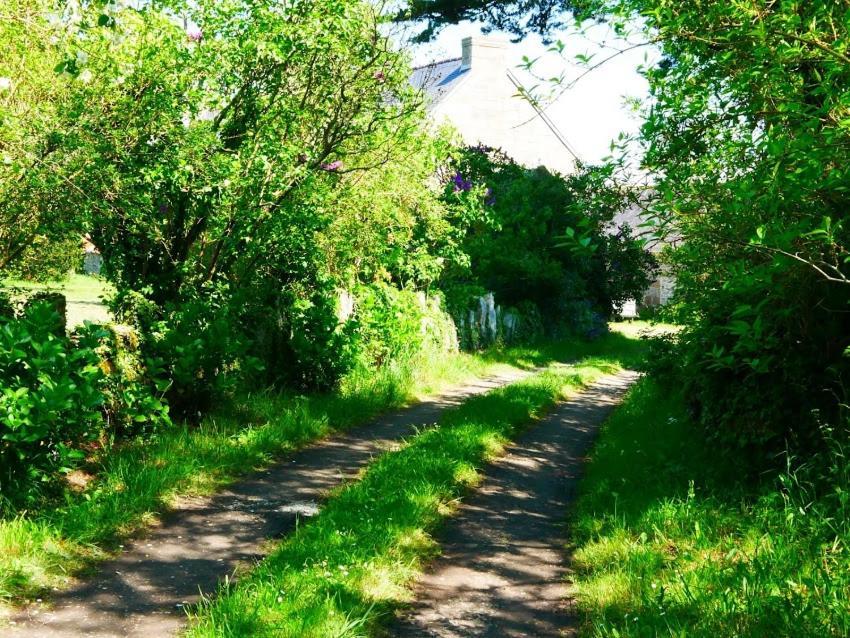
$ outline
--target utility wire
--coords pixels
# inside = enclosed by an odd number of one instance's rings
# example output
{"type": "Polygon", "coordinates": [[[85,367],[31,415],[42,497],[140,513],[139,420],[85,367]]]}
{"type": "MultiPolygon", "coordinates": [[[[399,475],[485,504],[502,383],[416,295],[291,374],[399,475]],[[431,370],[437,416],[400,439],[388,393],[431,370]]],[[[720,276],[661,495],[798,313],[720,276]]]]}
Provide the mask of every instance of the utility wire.
{"type": "MultiPolygon", "coordinates": [[[[530,104],[537,114],[564,147],[577,161],[582,162],[582,160],[578,153],[543,109],[542,110],[533,98],[525,97],[526,101],[530,104]]],[[[511,70],[507,70],[506,74],[509,79],[523,96],[528,96],[527,91],[511,70]]]]}

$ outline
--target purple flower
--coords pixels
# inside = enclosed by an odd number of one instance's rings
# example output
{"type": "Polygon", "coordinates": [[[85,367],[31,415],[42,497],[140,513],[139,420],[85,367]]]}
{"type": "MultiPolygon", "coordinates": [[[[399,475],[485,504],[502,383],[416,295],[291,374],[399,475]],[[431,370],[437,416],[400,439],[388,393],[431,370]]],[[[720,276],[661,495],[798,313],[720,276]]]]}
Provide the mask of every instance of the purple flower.
{"type": "Polygon", "coordinates": [[[196,43],[200,42],[203,38],[203,33],[201,29],[196,27],[194,27],[187,30],[187,38],[190,42],[194,42],[196,43]]]}
{"type": "Polygon", "coordinates": [[[469,192],[472,188],[472,183],[464,178],[460,172],[457,172],[453,178],[452,181],[454,185],[453,189],[455,193],[464,192],[469,192]]]}
{"type": "Polygon", "coordinates": [[[386,78],[386,77],[383,71],[379,70],[374,73],[373,77],[376,81],[380,82],[384,82],[386,78]]]}
{"type": "Polygon", "coordinates": [[[342,161],[337,160],[335,161],[321,164],[321,168],[326,171],[330,172],[334,172],[340,170],[343,165],[342,161]]]}

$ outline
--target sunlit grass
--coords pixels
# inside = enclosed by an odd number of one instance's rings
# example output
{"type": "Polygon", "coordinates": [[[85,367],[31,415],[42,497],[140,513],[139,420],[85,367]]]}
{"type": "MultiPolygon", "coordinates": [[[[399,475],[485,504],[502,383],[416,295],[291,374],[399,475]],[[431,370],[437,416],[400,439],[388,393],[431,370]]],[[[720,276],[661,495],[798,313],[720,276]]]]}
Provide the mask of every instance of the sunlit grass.
{"type": "Polygon", "coordinates": [[[67,324],[70,329],[86,321],[101,322],[109,321],[109,313],[101,298],[113,293],[114,289],[106,280],[100,277],[80,274],[72,274],[66,279],[61,281],[40,283],[22,280],[8,279],[0,281],[0,289],[10,290],[14,294],[17,290],[30,291],[36,291],[43,290],[60,292],[65,295],[67,303],[67,324]]]}
{"type": "Polygon", "coordinates": [[[709,638],[783,636],[819,638],[850,635],[850,472],[840,447],[792,472],[753,479],[743,455],[725,454],[706,442],[700,430],[687,419],[680,397],[646,379],[634,389],[622,407],[604,427],[592,457],[573,524],[574,554],[579,608],[583,616],[583,636],[604,637],[692,636],[709,638]]]}

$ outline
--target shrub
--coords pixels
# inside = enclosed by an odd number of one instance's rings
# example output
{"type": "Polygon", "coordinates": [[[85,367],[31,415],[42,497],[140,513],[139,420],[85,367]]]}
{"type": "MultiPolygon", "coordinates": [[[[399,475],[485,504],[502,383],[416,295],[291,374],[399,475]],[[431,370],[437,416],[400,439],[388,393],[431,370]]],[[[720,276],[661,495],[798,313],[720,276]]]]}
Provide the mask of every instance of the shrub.
{"type": "Polygon", "coordinates": [[[96,438],[102,425],[101,410],[104,400],[100,390],[103,379],[96,350],[97,343],[90,334],[73,341],[63,333],[57,335],[56,326],[60,320],[54,309],[47,303],[29,304],[20,318],[0,317],[0,440],[0,486],[21,492],[30,488],[35,481],[48,482],[57,471],[69,469],[83,456],[79,446],[96,438]]]}
{"type": "MultiPolygon", "coordinates": [[[[527,301],[539,309],[547,332],[556,335],[565,333],[596,334],[615,309],[628,299],[641,297],[648,286],[655,268],[655,260],[633,236],[628,228],[610,229],[615,215],[629,206],[633,195],[628,189],[619,189],[612,183],[611,174],[604,168],[586,167],[574,175],[566,177],[551,173],[544,168],[530,169],[521,166],[500,151],[478,146],[461,152],[455,164],[456,173],[446,180],[445,200],[457,202],[460,208],[476,219],[464,223],[460,247],[468,256],[468,263],[447,268],[442,285],[451,289],[477,288],[494,293],[497,306],[517,308],[527,301]]],[[[464,312],[473,298],[460,299],[452,292],[453,306],[464,312]]]]}
{"type": "Polygon", "coordinates": [[[392,361],[405,362],[423,352],[442,352],[457,348],[457,336],[453,320],[442,308],[442,300],[438,297],[427,297],[424,293],[407,290],[400,290],[385,283],[359,287],[356,292],[356,308],[354,318],[356,325],[356,347],[361,365],[382,367],[392,361]]]}
{"type": "Polygon", "coordinates": [[[154,322],[144,344],[148,357],[162,362],[162,369],[170,381],[168,399],[174,413],[181,416],[195,418],[207,411],[216,396],[230,396],[244,379],[260,367],[258,361],[249,355],[250,341],[241,326],[228,294],[220,287],[209,287],[198,293],[190,293],[180,302],[166,305],[162,320],[154,322]]]}
{"type": "Polygon", "coordinates": [[[279,378],[289,386],[299,390],[328,390],[334,387],[354,363],[350,346],[350,330],[341,326],[337,317],[335,303],[331,292],[318,290],[307,296],[284,295],[282,301],[286,307],[283,318],[285,340],[280,357],[275,363],[282,368],[279,378]]]}
{"type": "Polygon", "coordinates": [[[750,267],[748,274],[727,280],[708,295],[700,287],[700,279],[683,273],[680,293],[685,301],[682,311],[697,319],[680,334],[677,359],[680,363],[680,380],[692,402],[693,415],[714,438],[731,445],[761,449],[761,458],[793,441],[794,445],[819,446],[819,420],[837,421],[844,411],[842,396],[846,393],[844,382],[850,372],[850,362],[846,354],[849,321],[846,314],[831,311],[847,303],[846,292],[812,277],[807,272],[795,269],[784,270],[767,263],[750,267]]]}
{"type": "Polygon", "coordinates": [[[61,240],[51,239],[43,235],[39,235],[34,238],[18,259],[14,261],[9,269],[9,273],[12,277],[40,282],[65,280],[69,273],[82,270],[84,256],[80,238],[72,238],[61,240]]]}
{"type": "Polygon", "coordinates": [[[47,327],[58,336],[64,336],[66,331],[67,319],[67,301],[64,294],[52,291],[43,290],[30,293],[26,296],[23,302],[24,309],[37,305],[47,305],[55,312],[54,323],[47,327]]]}
{"type": "MultiPolygon", "coordinates": [[[[153,396],[136,398],[154,409],[154,421],[161,419],[164,413],[155,395],[165,395],[172,415],[184,418],[196,418],[208,410],[215,396],[229,396],[243,381],[260,367],[258,361],[250,355],[251,341],[242,315],[243,311],[226,284],[207,284],[194,289],[185,286],[178,299],[161,307],[139,291],[121,290],[108,302],[115,317],[134,330],[129,334],[113,329],[113,333],[102,345],[107,358],[122,373],[116,378],[120,386],[114,392],[134,392],[137,381],[152,389],[153,396]]],[[[138,422],[145,423],[139,413],[138,422]]]]}
{"type": "Polygon", "coordinates": [[[89,343],[98,343],[96,351],[100,360],[99,366],[105,375],[100,387],[104,397],[102,408],[104,419],[104,431],[110,438],[133,435],[154,430],[170,425],[169,408],[164,396],[172,384],[165,373],[162,361],[158,359],[144,358],[137,332],[128,326],[116,325],[99,325],[87,323],[75,331],[74,338],[89,343]]]}
{"type": "Polygon", "coordinates": [[[135,327],[139,330],[141,335],[149,333],[155,322],[161,318],[161,310],[157,305],[142,294],[136,291],[124,289],[116,292],[114,296],[107,300],[107,305],[112,315],[117,323],[135,327]]]}

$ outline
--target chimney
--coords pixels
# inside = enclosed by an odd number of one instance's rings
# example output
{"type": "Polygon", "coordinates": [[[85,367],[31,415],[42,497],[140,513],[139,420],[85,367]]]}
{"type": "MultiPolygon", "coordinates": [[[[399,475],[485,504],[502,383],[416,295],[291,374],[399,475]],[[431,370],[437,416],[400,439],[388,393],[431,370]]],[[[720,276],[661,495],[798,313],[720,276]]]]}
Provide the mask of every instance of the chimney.
{"type": "Polygon", "coordinates": [[[497,67],[501,69],[505,67],[505,60],[508,47],[508,41],[497,37],[479,36],[467,37],[462,40],[462,69],[467,70],[474,66],[478,68],[486,66],[491,67],[497,67]]]}

